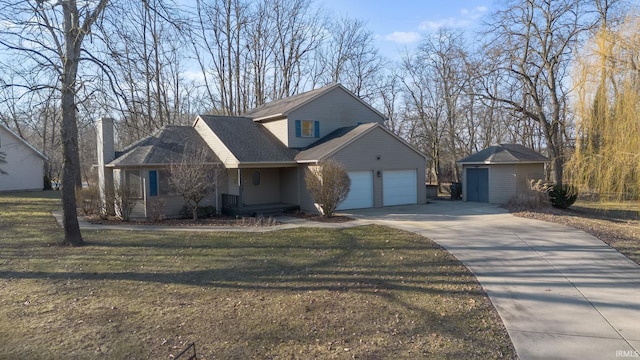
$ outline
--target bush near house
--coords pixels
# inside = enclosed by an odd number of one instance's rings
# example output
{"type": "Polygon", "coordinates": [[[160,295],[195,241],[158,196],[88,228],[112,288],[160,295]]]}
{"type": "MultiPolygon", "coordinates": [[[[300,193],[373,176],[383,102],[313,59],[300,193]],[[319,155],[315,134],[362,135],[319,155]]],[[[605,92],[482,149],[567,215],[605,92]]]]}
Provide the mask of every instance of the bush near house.
{"type": "Polygon", "coordinates": [[[309,192],[316,203],[318,203],[326,217],[330,217],[334,215],[336,209],[347,197],[350,190],[351,181],[343,165],[335,160],[325,160],[319,162],[316,167],[308,169],[305,175],[305,179],[309,192]]]}

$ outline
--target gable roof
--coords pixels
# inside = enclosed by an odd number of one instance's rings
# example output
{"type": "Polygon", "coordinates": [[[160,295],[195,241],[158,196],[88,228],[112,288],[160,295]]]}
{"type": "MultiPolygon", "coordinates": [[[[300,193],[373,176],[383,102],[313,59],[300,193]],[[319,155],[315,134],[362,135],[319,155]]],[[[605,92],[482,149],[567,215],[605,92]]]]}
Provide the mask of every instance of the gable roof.
{"type": "Polygon", "coordinates": [[[281,99],[266,103],[251,110],[243,115],[256,121],[285,117],[290,112],[310,102],[314,99],[335,89],[341,89],[349,95],[374,112],[384,119],[385,116],[348,90],[345,87],[338,83],[334,83],[323,87],[281,99]]]}
{"type": "Polygon", "coordinates": [[[32,145],[24,139],[10,129],[4,125],[0,123],[0,128],[4,129],[6,132],[28,148],[33,152],[39,157],[46,161],[48,161],[48,157],[46,156],[32,145]]]}
{"type": "Polygon", "coordinates": [[[503,164],[526,163],[543,163],[551,161],[548,158],[524,146],[517,144],[498,144],[466,157],[459,160],[456,162],[463,164],[503,164]]]}
{"type": "Polygon", "coordinates": [[[300,152],[295,158],[296,160],[301,162],[310,161],[316,161],[324,158],[328,156],[356,139],[376,126],[378,123],[366,123],[355,126],[341,128],[337,129],[300,152]]]}
{"type": "Polygon", "coordinates": [[[240,163],[258,163],[260,162],[271,163],[295,162],[294,158],[298,150],[288,148],[261,124],[255,123],[252,119],[245,117],[213,116],[209,115],[200,115],[199,117],[213,132],[240,163]]]}
{"type": "Polygon", "coordinates": [[[300,152],[295,158],[297,162],[314,162],[328,157],[342,149],[354,141],[360,138],[374,129],[378,128],[385,132],[408,147],[409,148],[424,158],[424,155],[380,124],[375,121],[370,123],[364,123],[356,126],[339,128],[300,152]]]}
{"type": "Polygon", "coordinates": [[[166,125],[156,131],[155,133],[136,142],[116,154],[116,158],[106,166],[113,167],[126,167],[160,165],[170,165],[172,161],[180,161],[184,155],[185,151],[188,146],[193,146],[193,149],[204,149],[208,150],[207,159],[212,163],[220,161],[192,126],[186,126],[166,125]]]}

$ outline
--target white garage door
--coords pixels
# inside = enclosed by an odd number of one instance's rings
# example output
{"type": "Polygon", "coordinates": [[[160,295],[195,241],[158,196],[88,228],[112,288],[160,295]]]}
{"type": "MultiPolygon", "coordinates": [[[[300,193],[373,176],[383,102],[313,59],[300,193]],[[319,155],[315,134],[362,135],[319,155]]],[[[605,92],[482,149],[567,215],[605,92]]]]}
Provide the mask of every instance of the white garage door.
{"type": "Polygon", "coordinates": [[[367,208],[373,207],[373,173],[370,171],[353,171],[348,173],[351,180],[351,185],[349,194],[345,200],[337,209],[340,210],[350,209],[367,208]]]}
{"type": "Polygon", "coordinates": [[[410,170],[389,170],[383,171],[383,205],[386,206],[410,204],[417,204],[417,180],[416,169],[410,170]]]}

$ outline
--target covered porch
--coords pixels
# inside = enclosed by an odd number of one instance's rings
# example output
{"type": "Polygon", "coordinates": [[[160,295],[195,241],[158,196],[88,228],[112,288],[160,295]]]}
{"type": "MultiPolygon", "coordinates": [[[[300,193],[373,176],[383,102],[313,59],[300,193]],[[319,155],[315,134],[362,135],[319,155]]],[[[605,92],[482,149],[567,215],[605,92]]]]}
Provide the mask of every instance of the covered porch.
{"type": "Polygon", "coordinates": [[[299,183],[301,174],[298,166],[289,166],[275,167],[243,167],[235,169],[228,169],[226,187],[221,193],[221,210],[223,214],[231,216],[266,216],[299,210],[299,183]]]}

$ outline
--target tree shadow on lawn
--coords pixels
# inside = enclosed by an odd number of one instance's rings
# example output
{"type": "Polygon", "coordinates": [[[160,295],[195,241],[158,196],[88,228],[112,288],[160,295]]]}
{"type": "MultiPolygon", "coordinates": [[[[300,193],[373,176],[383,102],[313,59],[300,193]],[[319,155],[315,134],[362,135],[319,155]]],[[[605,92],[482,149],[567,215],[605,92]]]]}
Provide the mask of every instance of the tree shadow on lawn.
{"type": "MultiPolygon", "coordinates": [[[[477,287],[475,279],[461,264],[437,245],[426,240],[370,241],[358,238],[358,233],[372,230],[359,229],[354,235],[344,231],[333,232],[339,240],[295,240],[296,233],[284,231],[280,240],[272,244],[264,239],[235,241],[231,239],[195,239],[175,243],[170,240],[134,241],[107,240],[92,243],[90,247],[69,250],[61,248],[54,257],[47,250],[31,254],[51,268],[60,268],[52,262],[69,264],[69,272],[22,270],[0,270],[0,278],[9,279],[82,280],[132,281],[220,288],[262,290],[312,291],[318,290],[341,291],[353,290],[378,292],[395,290],[430,293],[467,293],[477,287]],[[145,271],[125,270],[142,268],[144,264],[145,271]],[[118,267],[124,271],[108,271],[118,267]]],[[[24,247],[16,248],[14,253],[5,245],[3,259],[19,261],[25,256],[24,247]]]]}

